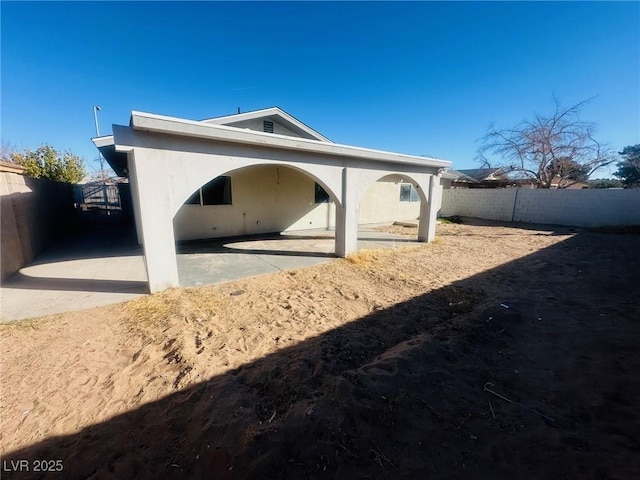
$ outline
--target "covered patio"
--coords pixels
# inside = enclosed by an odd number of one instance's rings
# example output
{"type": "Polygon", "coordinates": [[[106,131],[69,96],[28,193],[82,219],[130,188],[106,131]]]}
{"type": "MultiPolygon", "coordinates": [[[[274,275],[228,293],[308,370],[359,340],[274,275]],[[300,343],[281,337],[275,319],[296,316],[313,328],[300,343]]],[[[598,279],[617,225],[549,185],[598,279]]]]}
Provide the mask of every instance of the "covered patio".
{"type": "MultiPolygon", "coordinates": [[[[143,251],[127,227],[118,222],[85,231],[72,239],[56,244],[36,258],[34,262],[3,282],[0,292],[2,310],[1,323],[124,302],[148,293],[143,251]]],[[[180,287],[190,287],[214,284],[315,265],[333,259],[334,232],[322,229],[291,232],[285,234],[215,239],[191,242],[178,242],[176,260],[180,287]]],[[[374,228],[359,229],[358,248],[392,248],[419,244],[404,237],[381,232],[374,228]]]]}
{"type": "MultiPolygon", "coordinates": [[[[327,192],[335,207],[335,237],[332,250],[334,255],[342,257],[358,251],[358,207],[367,189],[380,179],[394,179],[412,184],[420,197],[420,208],[418,241],[426,242],[434,240],[436,218],[441,196],[440,173],[451,164],[447,161],[336,144],[321,136],[273,133],[203,121],[195,121],[140,112],[132,112],[129,126],[113,125],[113,136],[97,138],[93,141],[118,174],[128,176],[131,185],[138,242],[143,245],[149,289],[152,293],[180,285],[173,220],[178,211],[197,189],[211,180],[251,166],[266,165],[289,167],[308,175],[327,192]]],[[[287,120],[290,116],[278,109],[270,109],[271,118],[283,118],[304,133],[304,124],[287,120]]]]}

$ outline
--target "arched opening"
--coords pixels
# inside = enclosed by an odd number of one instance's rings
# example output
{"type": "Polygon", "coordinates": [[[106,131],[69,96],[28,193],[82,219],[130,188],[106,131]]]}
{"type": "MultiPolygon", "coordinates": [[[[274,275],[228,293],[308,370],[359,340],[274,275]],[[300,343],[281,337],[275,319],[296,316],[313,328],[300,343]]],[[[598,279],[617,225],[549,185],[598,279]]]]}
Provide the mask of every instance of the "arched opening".
{"type": "Polygon", "coordinates": [[[229,171],[207,182],[191,194],[174,215],[173,222],[180,285],[185,286],[211,283],[280,270],[288,266],[309,265],[334,257],[334,231],[337,199],[334,193],[323,183],[308,172],[287,165],[275,164],[258,164],[229,171]]]}
{"type": "Polygon", "coordinates": [[[382,242],[386,244],[405,243],[409,241],[418,241],[418,223],[427,201],[427,196],[418,182],[410,176],[403,174],[390,174],[381,177],[367,188],[360,199],[358,211],[359,241],[363,248],[371,248],[376,246],[376,242],[382,242]]]}
{"type": "Polygon", "coordinates": [[[250,235],[322,228],[332,228],[335,224],[335,210],[336,196],[323,182],[306,172],[289,166],[274,164],[260,164],[229,171],[207,182],[191,194],[173,216],[175,240],[191,240],[250,235]]]}

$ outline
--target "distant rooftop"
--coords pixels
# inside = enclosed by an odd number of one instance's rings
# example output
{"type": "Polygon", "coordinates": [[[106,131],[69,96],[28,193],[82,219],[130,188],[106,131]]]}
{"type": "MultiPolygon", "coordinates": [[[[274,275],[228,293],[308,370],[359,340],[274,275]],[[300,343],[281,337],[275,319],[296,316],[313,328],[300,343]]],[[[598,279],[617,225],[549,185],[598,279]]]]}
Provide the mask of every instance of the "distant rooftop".
{"type": "Polygon", "coordinates": [[[472,169],[458,170],[457,172],[463,175],[471,178],[478,182],[485,180],[495,180],[502,179],[506,178],[506,174],[503,169],[499,168],[482,168],[478,169],[472,169]]]}

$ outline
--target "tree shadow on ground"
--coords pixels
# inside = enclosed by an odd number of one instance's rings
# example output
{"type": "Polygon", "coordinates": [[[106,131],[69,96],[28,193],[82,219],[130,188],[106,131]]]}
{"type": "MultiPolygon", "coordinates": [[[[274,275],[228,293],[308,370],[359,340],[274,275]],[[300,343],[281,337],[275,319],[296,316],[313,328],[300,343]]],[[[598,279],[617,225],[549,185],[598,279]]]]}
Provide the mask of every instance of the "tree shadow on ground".
{"type": "Polygon", "coordinates": [[[65,466],[60,478],[419,478],[442,479],[477,478],[637,478],[640,473],[640,414],[636,408],[640,392],[640,358],[637,347],[640,341],[640,301],[636,292],[640,281],[640,237],[582,233],[541,251],[382,310],[375,310],[361,319],[130,411],[71,435],[49,438],[3,457],[5,478],[40,478],[44,474],[7,471],[6,466],[21,460],[60,459],[65,466]]]}

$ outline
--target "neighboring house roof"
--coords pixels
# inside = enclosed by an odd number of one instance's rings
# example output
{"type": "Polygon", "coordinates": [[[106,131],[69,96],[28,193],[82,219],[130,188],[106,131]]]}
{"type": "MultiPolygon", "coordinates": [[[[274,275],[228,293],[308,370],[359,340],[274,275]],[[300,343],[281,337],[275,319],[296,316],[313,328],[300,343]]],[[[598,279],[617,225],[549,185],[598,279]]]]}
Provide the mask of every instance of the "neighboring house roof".
{"type": "Polygon", "coordinates": [[[563,178],[559,175],[555,175],[551,180],[549,188],[554,189],[579,189],[588,188],[588,183],[582,182],[575,180],[567,178],[563,178]]]}
{"type": "Polygon", "coordinates": [[[448,170],[442,174],[442,178],[448,179],[459,182],[478,183],[476,179],[467,175],[461,171],[452,170],[448,170]]]}
{"type": "Polygon", "coordinates": [[[12,162],[0,161],[0,172],[7,172],[20,174],[24,174],[26,170],[26,168],[22,166],[12,162]]]}
{"type": "Polygon", "coordinates": [[[274,107],[231,115],[202,120],[202,123],[232,126],[241,126],[237,124],[251,120],[261,119],[276,122],[304,138],[322,141],[332,143],[329,139],[322,135],[294,117],[276,106],[274,107]]]}
{"type": "MultiPolygon", "coordinates": [[[[446,168],[450,166],[449,161],[426,157],[389,152],[333,143],[327,140],[311,139],[241,128],[220,124],[220,120],[228,117],[222,117],[215,122],[207,121],[197,121],[133,111],[129,127],[114,126],[115,137],[121,136],[117,142],[114,135],[94,138],[93,142],[114,170],[118,176],[127,176],[127,151],[126,144],[127,131],[133,130],[153,132],[162,134],[257,146],[272,149],[282,149],[348,158],[408,165],[414,165],[436,169],[446,168]]],[[[278,109],[278,114],[286,113],[278,109]]]]}
{"type": "Polygon", "coordinates": [[[471,169],[459,170],[458,172],[472,178],[478,182],[489,180],[500,180],[508,178],[506,174],[501,168],[481,168],[479,169],[471,169]]]}

